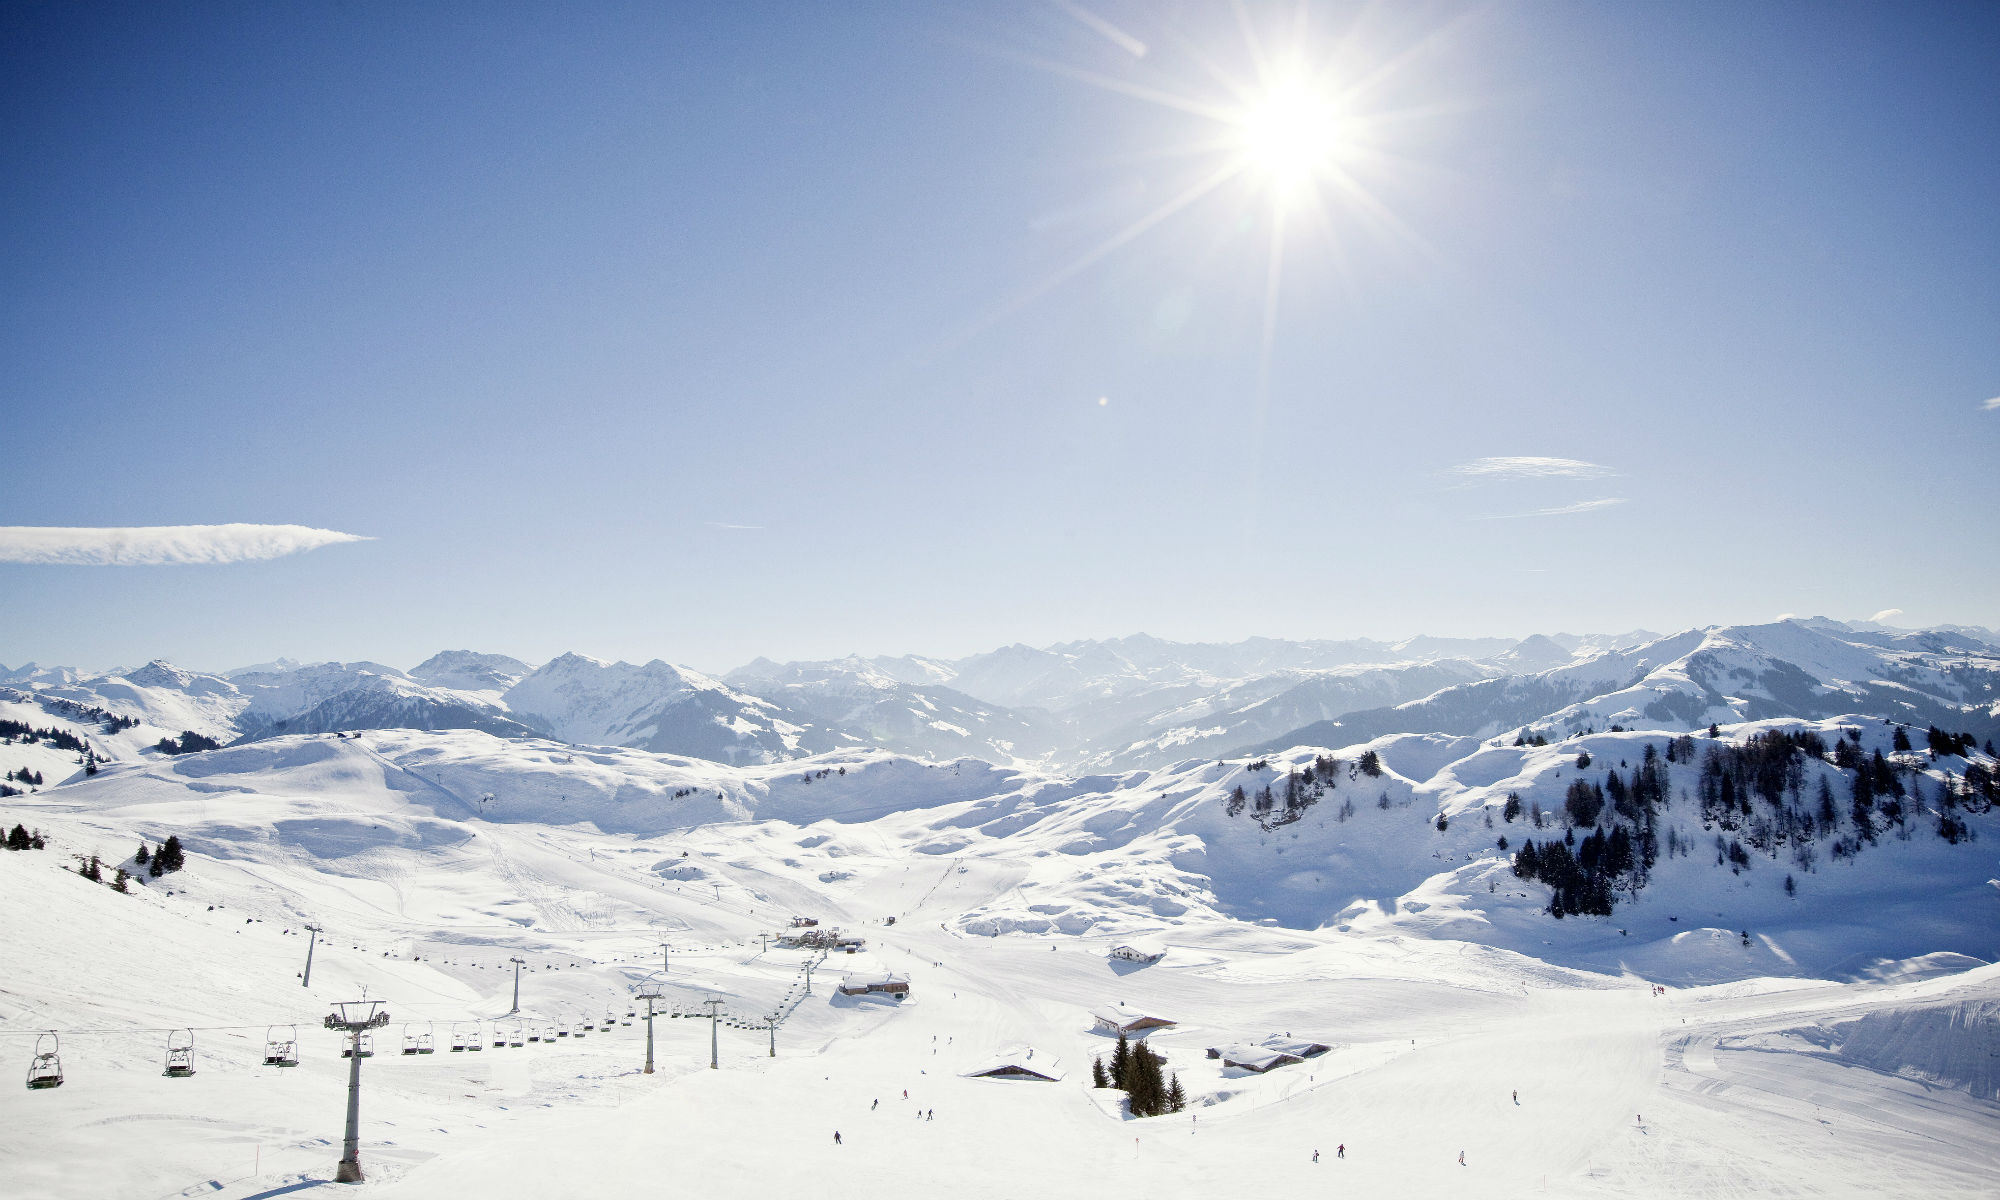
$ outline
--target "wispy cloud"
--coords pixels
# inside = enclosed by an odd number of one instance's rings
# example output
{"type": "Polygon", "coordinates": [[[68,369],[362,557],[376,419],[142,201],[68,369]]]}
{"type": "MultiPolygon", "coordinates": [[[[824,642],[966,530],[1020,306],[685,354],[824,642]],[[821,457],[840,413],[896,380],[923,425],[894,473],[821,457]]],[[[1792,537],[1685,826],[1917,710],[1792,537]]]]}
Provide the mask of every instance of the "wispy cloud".
{"type": "Polygon", "coordinates": [[[1467,484],[1524,479],[1572,478],[1577,479],[1600,478],[1617,474],[1613,469],[1602,465],[1568,458],[1525,456],[1480,458],[1448,468],[1443,473],[1467,484]]]}
{"type": "Polygon", "coordinates": [[[92,528],[62,527],[0,526],[0,563],[59,565],[161,565],[222,564],[271,559],[338,543],[373,540],[360,535],[303,526],[233,523],[212,525],[92,528]]]}
{"type": "Polygon", "coordinates": [[[1983,402],[1982,408],[1986,411],[2000,411],[2000,396],[1996,396],[1983,402]]]}
{"type": "Polygon", "coordinates": [[[1520,513],[1496,514],[1477,518],[1484,520],[1514,519],[1574,514],[1598,510],[1626,502],[1625,497],[1607,497],[1583,501],[1567,505],[1543,508],[1520,513]]]}
{"type": "Polygon", "coordinates": [[[742,524],[714,521],[706,521],[706,525],[712,528],[725,530],[748,531],[755,531],[765,529],[763,525],[742,524]]]}
{"type": "Polygon", "coordinates": [[[1877,612],[1869,618],[1871,622],[1884,623],[1904,615],[1904,610],[1897,608],[1888,608],[1877,612]]]}

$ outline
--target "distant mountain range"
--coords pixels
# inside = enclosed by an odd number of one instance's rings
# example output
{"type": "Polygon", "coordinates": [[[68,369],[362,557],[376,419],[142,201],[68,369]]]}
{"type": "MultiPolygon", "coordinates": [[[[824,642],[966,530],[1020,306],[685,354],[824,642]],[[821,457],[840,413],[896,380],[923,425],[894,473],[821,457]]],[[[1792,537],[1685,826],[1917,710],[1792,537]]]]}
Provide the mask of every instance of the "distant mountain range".
{"type": "Polygon", "coordinates": [[[1238,757],[1300,745],[1343,746],[1402,732],[1485,737],[1635,727],[1676,731],[1780,716],[1810,719],[1857,713],[2000,737],[2000,634],[1972,626],[1910,631],[1818,618],[1660,634],[1538,635],[1524,640],[1417,638],[1403,642],[1250,640],[1228,644],[1176,643],[1144,635],[1035,648],[1019,644],[955,660],[907,656],[782,663],[759,659],[718,679],[657,660],[639,666],[567,653],[537,668],[504,655],[447,650],[406,671],[373,662],[299,664],[288,659],[212,676],[161,663],[93,677],[66,667],[0,669],[0,718],[74,728],[103,760],[137,757],[187,730],[227,743],[300,733],[463,729],[636,749],[740,765],[768,764],[835,750],[875,748],[936,760],[963,758],[1073,772],[1155,769],[1186,759],[1238,757]]]}

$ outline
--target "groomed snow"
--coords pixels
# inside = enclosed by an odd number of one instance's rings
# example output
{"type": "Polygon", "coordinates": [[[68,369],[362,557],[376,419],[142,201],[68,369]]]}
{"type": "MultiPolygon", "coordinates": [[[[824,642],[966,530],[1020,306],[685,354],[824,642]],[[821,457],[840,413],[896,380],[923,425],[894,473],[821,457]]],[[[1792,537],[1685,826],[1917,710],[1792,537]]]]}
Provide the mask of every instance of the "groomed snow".
{"type": "MultiPolygon", "coordinates": [[[[0,996],[0,1050],[24,1071],[38,1029],[64,1029],[62,1088],[0,1090],[0,1174],[11,1196],[271,1196],[332,1178],[347,1070],[319,1017],[364,988],[395,1014],[364,1066],[363,1151],[371,1194],[445,1199],[687,1191],[725,1198],[857,1188],[984,1197],[1271,1193],[1430,1196],[1990,1195],[2000,1116],[1989,1058],[2000,984],[1989,909],[1959,914],[1989,941],[1944,922],[1899,935],[1870,924],[1863,874],[1926,870],[1933,881],[1996,875],[1990,817],[1961,860],[1891,841],[1864,854],[1825,912],[1759,923],[1756,946],[1691,906],[1704,894],[1690,872],[1610,919],[1552,922],[1485,881],[1500,862],[1440,835],[1396,849],[1475,784],[1385,740],[1389,808],[1270,835],[1218,811],[1242,765],[1072,781],[864,752],[765,770],[456,733],[293,738],[101,773],[95,780],[8,800],[0,815],[45,829],[51,849],[0,855],[0,899],[11,919],[0,996]],[[1147,1037],[1191,1095],[1188,1113],[1133,1121],[1089,1084],[1089,1061],[1113,1048],[1087,1014],[1111,1002],[1180,1021],[1147,1037]],[[1255,897],[1288,834],[1340,858],[1378,897],[1337,923],[1266,923],[1255,897]],[[190,844],[189,868],[123,896],[63,869],[74,852],[115,860],[174,829],[190,844]],[[710,1024],[681,1016],[656,1021],[657,1074],[642,1075],[644,1022],[624,1023],[633,985],[659,972],[665,940],[667,1011],[722,997],[721,1070],[708,1070],[710,1024]],[[1329,1053],[1258,1076],[1223,1068],[1204,1048],[1276,1034],[1331,1044],[1329,1053]],[[865,952],[827,956],[803,991],[809,953],[762,947],[797,912],[864,936],[865,952]],[[982,1062],[1026,1046],[1068,1068],[1056,1084],[964,1078],[982,1062]],[[495,1050],[492,1021],[508,1011],[517,954],[524,1016],[572,1036],[495,1050]],[[1811,969],[1903,941],[1954,952],[1815,978],[1811,969]],[[907,974],[911,999],[835,996],[839,975],[907,974]],[[196,1076],[161,1076],[168,1028],[195,1029],[196,1076]],[[300,1067],[262,1066],[266,1026],[298,1026],[300,1067]],[[1169,951],[1152,966],[1108,958],[1108,947],[1143,935],[1169,951]],[[325,924],[309,990],[300,986],[305,919],[325,924]],[[486,1049],[450,1052],[454,1027],[478,1019],[486,1049]],[[433,1055],[400,1055],[405,1025],[438,1039],[433,1055]],[[774,1059],[759,1021],[780,1015],[774,1059]],[[609,1009],[617,1025],[574,1036],[609,1009]]],[[[1518,755],[1494,789],[1553,772],[1574,746],[1518,755]]],[[[1759,912],[1782,912],[1753,867],[1759,912]]]]}

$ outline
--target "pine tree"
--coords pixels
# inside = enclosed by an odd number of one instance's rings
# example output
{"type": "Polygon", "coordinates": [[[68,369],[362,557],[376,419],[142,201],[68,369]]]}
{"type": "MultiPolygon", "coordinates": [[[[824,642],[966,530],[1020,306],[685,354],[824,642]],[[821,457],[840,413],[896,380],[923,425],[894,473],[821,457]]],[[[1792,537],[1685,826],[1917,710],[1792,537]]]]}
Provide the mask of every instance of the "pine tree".
{"type": "Polygon", "coordinates": [[[1171,1076],[1167,1091],[1168,1111],[1173,1114],[1184,1110],[1186,1103],[1186,1096],[1185,1091],[1176,1072],[1171,1076]]]}
{"type": "Polygon", "coordinates": [[[9,832],[6,841],[6,845],[9,850],[25,850],[30,848],[30,836],[24,825],[18,824],[9,832]]]}
{"type": "Polygon", "coordinates": [[[1109,1087],[1109,1080],[1102,1055],[1093,1059],[1092,1070],[1093,1087],[1102,1089],[1109,1087]]]}
{"type": "Polygon", "coordinates": [[[1114,1050],[1110,1068],[1111,1085],[1121,1090],[1130,1091],[1130,1079],[1131,1050],[1126,1036],[1121,1032],[1114,1050]]]}
{"type": "Polygon", "coordinates": [[[139,846],[134,856],[134,860],[138,865],[144,866],[149,863],[151,856],[150,852],[146,844],[142,842],[139,846]]]}
{"type": "Polygon", "coordinates": [[[160,848],[156,856],[156,863],[163,872],[172,872],[181,870],[185,864],[184,852],[177,835],[170,835],[160,848]]]}

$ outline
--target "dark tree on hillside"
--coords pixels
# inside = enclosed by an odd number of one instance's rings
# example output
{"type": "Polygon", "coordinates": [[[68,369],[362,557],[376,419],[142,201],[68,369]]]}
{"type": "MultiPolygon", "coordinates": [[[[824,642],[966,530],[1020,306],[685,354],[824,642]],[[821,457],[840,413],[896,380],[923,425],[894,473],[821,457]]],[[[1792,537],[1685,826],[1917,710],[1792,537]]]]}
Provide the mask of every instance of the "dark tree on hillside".
{"type": "Polygon", "coordinates": [[[10,850],[25,850],[31,848],[31,839],[28,830],[22,825],[18,824],[7,834],[6,847],[10,850]]]}
{"type": "Polygon", "coordinates": [[[1908,752],[1913,748],[1906,730],[1899,725],[1894,732],[1892,740],[1893,750],[1897,752],[1908,752]]]}
{"type": "Polygon", "coordinates": [[[1510,792],[1507,797],[1503,809],[1503,819],[1510,824],[1522,815],[1522,802],[1518,792],[1510,792]]]}
{"type": "Polygon", "coordinates": [[[1092,1070],[1093,1087],[1102,1089],[1110,1086],[1109,1080],[1102,1057],[1101,1055],[1093,1059],[1092,1070]]]}
{"type": "Polygon", "coordinates": [[[1127,1037],[1121,1032],[1115,1047],[1110,1067],[1111,1086],[1129,1091],[1129,1080],[1131,1057],[1131,1050],[1127,1037]]]}
{"type": "Polygon", "coordinates": [[[1372,778],[1379,778],[1383,773],[1383,768],[1378,754],[1375,750],[1371,749],[1364,752],[1358,762],[1360,772],[1372,778]]]}

